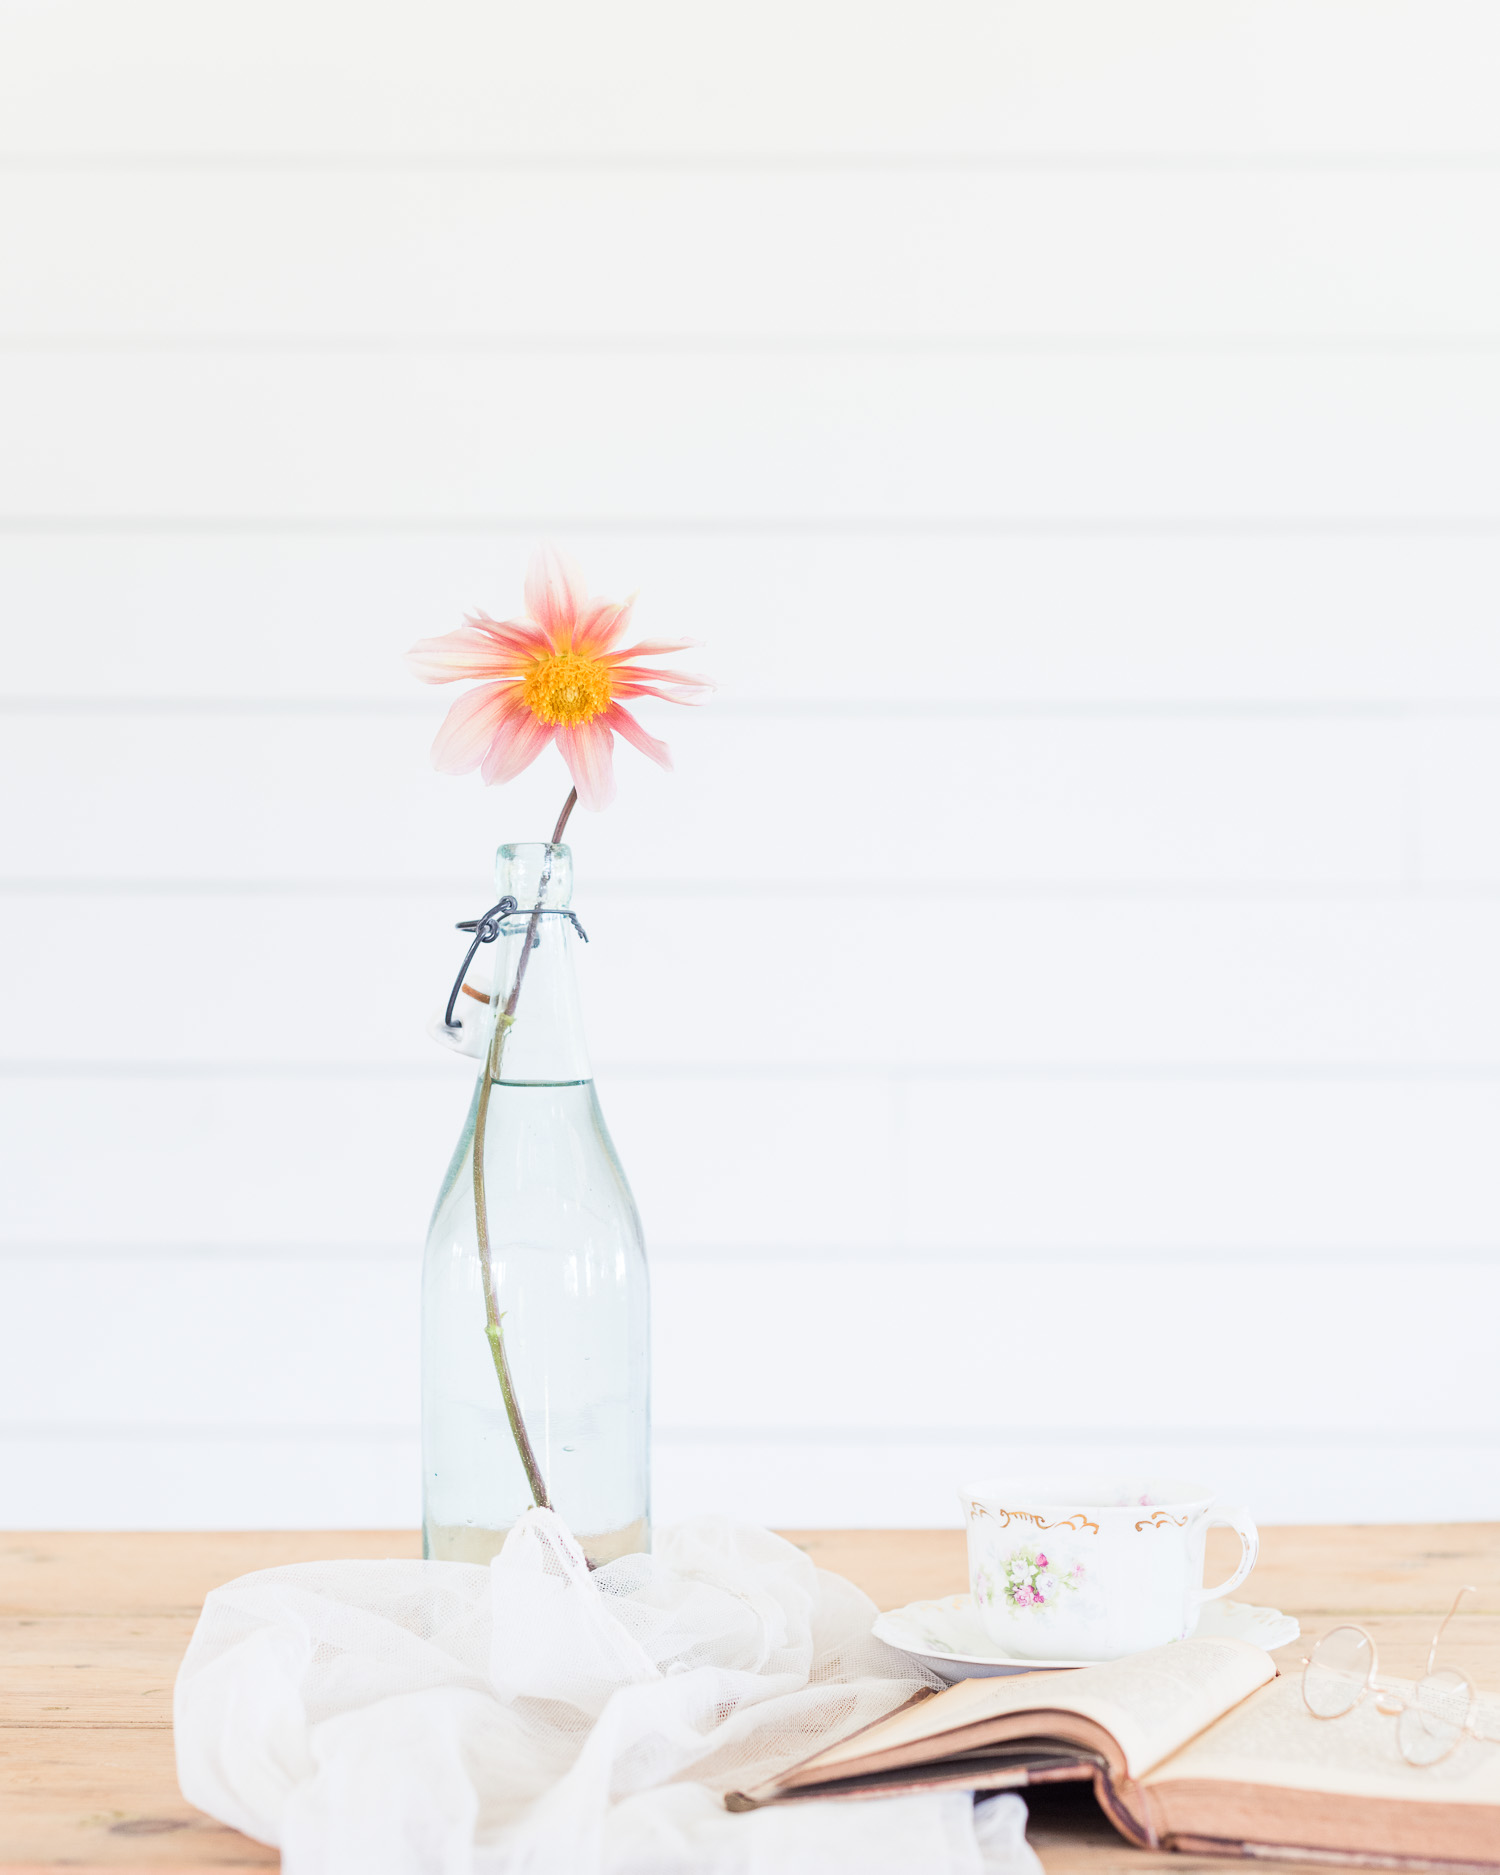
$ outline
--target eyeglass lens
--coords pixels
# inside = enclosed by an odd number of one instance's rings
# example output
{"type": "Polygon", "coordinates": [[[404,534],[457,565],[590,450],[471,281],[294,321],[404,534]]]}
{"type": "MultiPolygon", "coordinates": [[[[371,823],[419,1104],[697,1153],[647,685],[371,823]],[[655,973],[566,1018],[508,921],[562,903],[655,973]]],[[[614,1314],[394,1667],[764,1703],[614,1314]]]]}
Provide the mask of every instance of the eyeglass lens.
{"type": "Polygon", "coordinates": [[[1334,1718],[1349,1712],[1359,1700],[1371,1672],[1373,1661],[1372,1643],[1364,1631],[1352,1626],[1341,1626],[1332,1630],[1318,1642],[1304,1670],[1303,1695],[1309,1710],[1319,1718],[1334,1718]]]}
{"type": "Polygon", "coordinates": [[[1403,1709],[1398,1721],[1398,1744],[1404,1758],[1415,1766],[1430,1766],[1449,1754],[1463,1735],[1475,1698],[1469,1681],[1455,1670],[1437,1670],[1416,1685],[1414,1702],[1403,1709]]]}

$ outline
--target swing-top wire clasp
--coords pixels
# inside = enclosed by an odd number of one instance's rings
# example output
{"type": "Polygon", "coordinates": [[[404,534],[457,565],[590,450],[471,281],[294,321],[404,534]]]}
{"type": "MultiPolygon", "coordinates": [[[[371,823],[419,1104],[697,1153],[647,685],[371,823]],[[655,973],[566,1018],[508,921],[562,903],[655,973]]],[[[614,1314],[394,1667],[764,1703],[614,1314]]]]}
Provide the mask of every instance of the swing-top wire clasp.
{"type": "Polygon", "coordinates": [[[494,942],[499,935],[506,920],[517,915],[531,919],[549,916],[566,917],[583,942],[589,942],[587,934],[576,914],[569,909],[535,906],[522,911],[515,896],[507,895],[477,918],[458,922],[454,928],[474,934],[449,995],[444,1014],[444,1027],[452,1031],[463,1026],[453,1020],[454,1009],[469,969],[480,946],[494,942]]]}

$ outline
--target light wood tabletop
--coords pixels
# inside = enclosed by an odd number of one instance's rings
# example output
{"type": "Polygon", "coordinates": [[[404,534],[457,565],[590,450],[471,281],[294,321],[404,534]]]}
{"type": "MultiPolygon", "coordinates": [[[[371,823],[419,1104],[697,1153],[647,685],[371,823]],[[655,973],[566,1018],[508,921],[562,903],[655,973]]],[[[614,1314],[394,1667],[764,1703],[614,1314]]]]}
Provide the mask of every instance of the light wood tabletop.
{"type": "MultiPolygon", "coordinates": [[[[416,1556],[420,1547],[415,1532],[0,1534],[0,1871],[161,1871],[161,1875],[276,1865],[277,1854],[190,1808],[177,1789],[171,1743],[171,1685],[206,1591],[250,1570],[316,1558],[416,1556]]],[[[1341,1618],[1358,1618],[1376,1635],[1383,1665],[1396,1674],[1418,1671],[1436,1621],[1465,1582],[1480,1589],[1450,1630],[1454,1659],[1482,1689],[1500,1689],[1500,1525],[1290,1527],[1264,1531],[1261,1561],[1238,1596],[1297,1615],[1312,1636],[1341,1618]]],[[[819,1564],[857,1582],[881,1608],[965,1589],[964,1539],[960,1531],[820,1531],[785,1533],[819,1564]]],[[[1049,1875],[1107,1875],[1111,1870],[1222,1869],[1222,1862],[1131,1851],[1104,1822],[1084,1790],[1059,1788],[1031,1793],[1032,1837],[1049,1875]]],[[[1239,1539],[1211,1532],[1208,1580],[1228,1572],[1239,1539]]],[[[1301,1643],[1282,1651],[1283,1665],[1295,1665],[1301,1643]]]]}

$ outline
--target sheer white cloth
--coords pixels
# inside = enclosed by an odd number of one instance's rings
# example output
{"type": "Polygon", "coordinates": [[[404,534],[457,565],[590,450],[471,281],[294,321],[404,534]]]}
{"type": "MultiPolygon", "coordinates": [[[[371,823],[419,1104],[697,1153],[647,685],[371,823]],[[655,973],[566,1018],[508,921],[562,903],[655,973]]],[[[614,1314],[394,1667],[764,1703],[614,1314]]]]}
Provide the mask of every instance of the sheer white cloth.
{"type": "Polygon", "coordinates": [[[924,1679],[906,1659],[869,1635],[874,1607],[862,1593],[768,1531],[713,1517],[659,1532],[654,1555],[628,1557],[593,1572],[553,1513],[531,1511],[489,1567],[446,1562],[348,1561],[287,1566],[246,1576],[210,1593],[176,1682],[175,1719],[178,1774],[186,1799],[220,1820],[282,1850],[285,1875],[849,1875],[1039,1875],[1020,1798],[1006,1794],[975,1807],[968,1792],[844,1802],[808,1802],[731,1815],[720,1800],[903,1703],[924,1679]]]}

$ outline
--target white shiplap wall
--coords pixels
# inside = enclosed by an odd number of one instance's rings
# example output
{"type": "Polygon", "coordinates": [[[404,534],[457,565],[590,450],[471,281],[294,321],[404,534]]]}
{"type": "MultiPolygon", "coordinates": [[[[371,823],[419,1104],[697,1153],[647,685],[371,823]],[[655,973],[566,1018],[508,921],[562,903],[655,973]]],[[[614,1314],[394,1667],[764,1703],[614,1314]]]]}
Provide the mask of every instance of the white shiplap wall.
{"type": "Polygon", "coordinates": [[[554,761],[501,792],[432,775],[425,749],[446,699],[410,685],[396,654],[476,604],[504,615],[538,534],[572,547],[599,591],[639,589],[651,635],[698,635],[723,692],[707,712],[658,713],[679,761],[671,778],[622,751],[620,804],[575,822],[587,1010],[605,1100],[655,1255],[659,1513],[721,1507],[784,1524],[948,1522],[954,1482],[983,1469],[1142,1469],[1203,1475],[1274,1520],[1500,1515],[1494,1320],[1500,1297],[1500,735],[1500,248],[1499,24],[1491,6],[1439,0],[1039,0],[563,5],[6,1],[0,10],[0,582],[5,612],[0,1520],[12,1526],[398,1524],[416,1520],[416,1255],[469,1083],[422,1035],[498,840],[543,833],[566,786],[554,761]]]}

